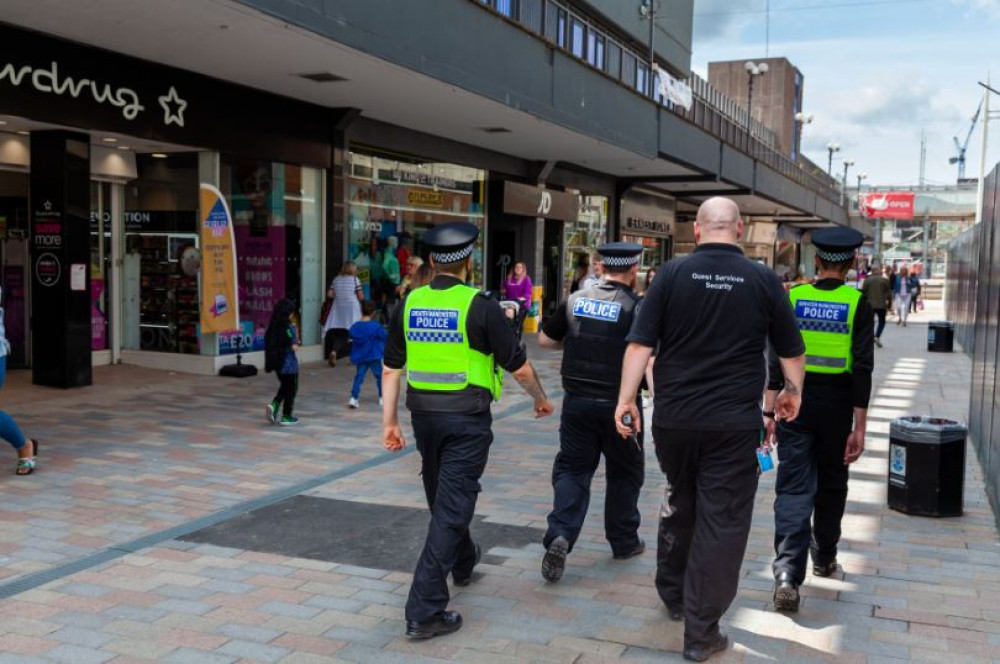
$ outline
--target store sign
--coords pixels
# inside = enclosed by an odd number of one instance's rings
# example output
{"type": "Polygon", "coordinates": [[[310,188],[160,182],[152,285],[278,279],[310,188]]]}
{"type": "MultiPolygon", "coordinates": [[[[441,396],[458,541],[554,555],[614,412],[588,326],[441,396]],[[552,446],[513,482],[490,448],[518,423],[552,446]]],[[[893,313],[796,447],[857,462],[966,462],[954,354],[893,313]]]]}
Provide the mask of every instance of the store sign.
{"type": "Polygon", "coordinates": [[[521,215],[538,218],[556,219],[566,221],[575,221],[579,215],[580,205],[580,196],[524,184],[507,181],[504,183],[503,204],[503,213],[521,215]]]}
{"type": "Polygon", "coordinates": [[[877,192],[876,193],[862,194],[859,198],[859,206],[865,218],[879,218],[912,219],[915,214],[915,192],[877,192]]]}
{"type": "Polygon", "coordinates": [[[272,160],[328,167],[330,162],[329,132],[340,111],[289,99],[144,60],[0,24],[0,112],[42,122],[80,127],[88,130],[118,132],[157,142],[171,142],[272,160]]]}
{"type": "Polygon", "coordinates": [[[675,203],[673,199],[636,192],[630,192],[623,198],[622,206],[621,233],[625,235],[634,235],[665,238],[670,237],[673,231],[675,222],[675,203]]]}
{"type": "MultiPolygon", "coordinates": [[[[67,95],[75,99],[85,96],[97,104],[107,104],[119,109],[126,120],[135,120],[147,107],[141,103],[138,92],[130,88],[96,80],[85,76],[60,75],[58,61],[51,61],[39,66],[37,65],[7,62],[0,62],[0,85],[19,87],[23,84],[32,86],[36,91],[61,97],[67,95]]],[[[169,91],[158,97],[158,101],[163,110],[163,125],[185,126],[183,114],[189,102],[180,97],[175,87],[170,85],[169,91]]]]}
{"type": "Polygon", "coordinates": [[[236,279],[236,252],[232,218],[226,200],[218,189],[211,185],[202,183],[200,187],[200,231],[202,255],[201,314],[201,328],[203,332],[224,332],[238,329],[239,307],[236,279]]]}
{"type": "Polygon", "coordinates": [[[407,204],[410,206],[420,207],[441,208],[444,206],[444,196],[442,192],[410,189],[407,193],[407,204]]]}

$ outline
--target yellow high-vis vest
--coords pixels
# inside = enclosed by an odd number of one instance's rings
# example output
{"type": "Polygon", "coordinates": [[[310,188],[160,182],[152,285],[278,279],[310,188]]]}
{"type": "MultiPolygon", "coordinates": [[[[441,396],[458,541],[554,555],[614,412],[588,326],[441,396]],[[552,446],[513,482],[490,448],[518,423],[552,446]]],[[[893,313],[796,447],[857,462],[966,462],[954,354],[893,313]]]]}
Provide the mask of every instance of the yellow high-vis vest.
{"type": "Polygon", "coordinates": [[[448,392],[460,391],[472,385],[488,389],[495,400],[499,400],[502,388],[502,368],[497,367],[493,356],[484,354],[470,347],[466,327],[467,316],[473,300],[479,291],[473,287],[458,284],[440,291],[425,285],[411,292],[406,299],[403,322],[406,344],[408,385],[420,390],[448,392]]]}
{"type": "Polygon", "coordinates": [[[852,366],[852,333],[855,316],[862,293],[853,287],[842,285],[833,290],[822,290],[808,284],[792,288],[790,296],[798,326],[806,346],[806,372],[823,374],[835,374],[850,373],[852,366]]]}

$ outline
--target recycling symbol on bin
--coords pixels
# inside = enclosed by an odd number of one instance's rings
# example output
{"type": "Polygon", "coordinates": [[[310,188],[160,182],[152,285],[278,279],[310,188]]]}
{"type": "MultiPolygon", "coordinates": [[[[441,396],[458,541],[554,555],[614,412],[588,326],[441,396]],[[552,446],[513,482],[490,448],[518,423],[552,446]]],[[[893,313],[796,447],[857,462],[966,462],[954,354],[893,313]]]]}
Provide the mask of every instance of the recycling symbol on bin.
{"type": "Polygon", "coordinates": [[[892,474],[903,476],[906,476],[906,448],[902,446],[894,444],[890,446],[890,470],[892,474]]]}

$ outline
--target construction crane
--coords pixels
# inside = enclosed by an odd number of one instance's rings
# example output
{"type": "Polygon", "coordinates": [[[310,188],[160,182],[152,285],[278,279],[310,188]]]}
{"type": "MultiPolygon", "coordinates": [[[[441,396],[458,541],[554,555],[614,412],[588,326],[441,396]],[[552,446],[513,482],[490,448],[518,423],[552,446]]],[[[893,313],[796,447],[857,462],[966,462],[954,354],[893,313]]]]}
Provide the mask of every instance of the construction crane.
{"type": "Polygon", "coordinates": [[[960,142],[957,136],[953,138],[957,151],[957,156],[950,158],[949,163],[958,165],[958,180],[960,181],[965,178],[966,153],[968,145],[982,109],[982,102],[981,100],[972,119],[971,124],[966,137],[964,143],[960,142]]]}

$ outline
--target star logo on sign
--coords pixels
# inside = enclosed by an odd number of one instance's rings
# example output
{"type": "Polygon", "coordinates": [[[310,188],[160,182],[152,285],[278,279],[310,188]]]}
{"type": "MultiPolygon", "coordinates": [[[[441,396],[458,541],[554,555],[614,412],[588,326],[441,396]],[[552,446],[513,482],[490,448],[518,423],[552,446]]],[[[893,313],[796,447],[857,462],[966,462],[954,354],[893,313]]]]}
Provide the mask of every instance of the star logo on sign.
{"type": "Polygon", "coordinates": [[[52,207],[52,205],[51,201],[47,200],[46,200],[43,205],[45,209],[45,211],[51,211],[52,207]]]}
{"type": "Polygon", "coordinates": [[[180,127],[184,127],[184,119],[183,114],[188,104],[185,100],[181,99],[178,95],[175,87],[171,86],[167,94],[159,97],[158,99],[161,106],[164,110],[164,125],[176,124],[180,127]]]}

